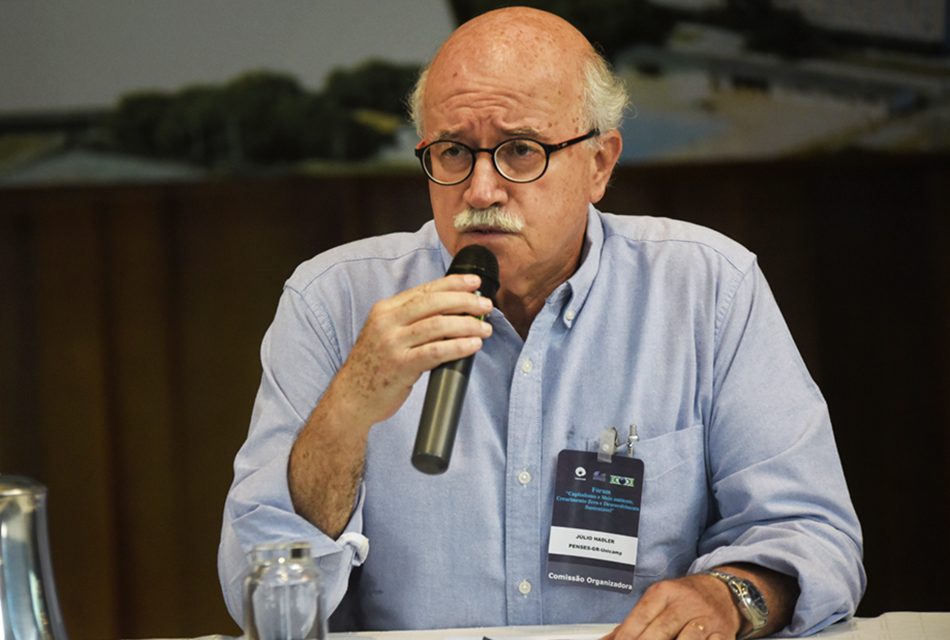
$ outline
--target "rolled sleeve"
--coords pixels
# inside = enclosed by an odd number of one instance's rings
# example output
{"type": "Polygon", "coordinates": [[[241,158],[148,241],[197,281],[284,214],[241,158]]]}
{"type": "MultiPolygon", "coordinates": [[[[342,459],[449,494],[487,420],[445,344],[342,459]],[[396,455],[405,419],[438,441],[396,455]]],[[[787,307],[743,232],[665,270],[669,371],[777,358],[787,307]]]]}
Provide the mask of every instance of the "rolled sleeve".
{"type": "Polygon", "coordinates": [[[717,373],[716,407],[707,432],[707,470],[719,517],[701,537],[698,556],[690,568],[691,573],[730,563],[752,563],[797,578],[801,591],[791,623],[780,635],[808,635],[853,614],[867,584],[863,567],[861,530],[849,494],[835,444],[827,407],[816,385],[810,378],[763,277],[757,267],[748,274],[723,320],[719,347],[722,366],[717,373]]]}
{"type": "Polygon", "coordinates": [[[369,541],[362,533],[362,510],[365,491],[361,485],[352,515],[342,534],[334,540],[294,512],[287,487],[286,472],[287,456],[263,467],[231,490],[226,506],[218,562],[222,588],[229,612],[243,629],[244,621],[243,582],[251,570],[250,559],[253,547],[259,544],[298,541],[305,541],[311,545],[313,557],[320,573],[321,589],[329,611],[335,610],[344,596],[352,567],[361,565],[368,555],[369,541]],[[262,503],[260,495],[268,495],[277,499],[272,503],[262,503]]]}

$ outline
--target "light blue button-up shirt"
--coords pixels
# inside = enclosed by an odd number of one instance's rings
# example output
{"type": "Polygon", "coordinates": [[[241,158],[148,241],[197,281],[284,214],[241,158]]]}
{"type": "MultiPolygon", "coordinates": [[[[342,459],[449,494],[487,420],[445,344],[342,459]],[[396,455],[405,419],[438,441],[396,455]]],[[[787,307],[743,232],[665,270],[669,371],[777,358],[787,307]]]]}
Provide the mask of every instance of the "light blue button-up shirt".
{"type": "Polygon", "coordinates": [[[295,438],[354,343],[374,302],[443,276],[451,260],[430,222],[417,232],[368,239],[333,249],[301,265],[287,282],[275,318],[262,344],[263,375],[247,440],[235,459],[235,479],[226,502],[219,561],[222,586],[232,616],[242,621],[242,583],[252,545],[283,540],[309,540],[322,572],[327,601],[334,608],[344,595],[352,566],[362,565],[362,576],[354,588],[366,629],[392,629],[605,622],[620,623],[651,583],[730,563],[751,562],[798,577],[802,592],[789,633],[803,635],[853,613],[865,586],[860,528],[849,498],[824,400],[807,372],[752,253],[712,230],[671,220],[603,214],[591,207],[582,264],[575,274],[550,295],[523,341],[498,309],[490,314],[494,332],[476,356],[449,471],[433,477],[413,469],[410,459],[428,378],[423,375],[402,408],[390,419],[372,427],[360,497],[344,534],[334,541],[294,513],[286,480],[289,453],[295,438]],[[602,430],[615,426],[623,435],[633,423],[641,437],[633,452],[645,465],[634,592],[627,594],[552,582],[546,572],[556,456],[564,449],[596,451],[602,430]]]}

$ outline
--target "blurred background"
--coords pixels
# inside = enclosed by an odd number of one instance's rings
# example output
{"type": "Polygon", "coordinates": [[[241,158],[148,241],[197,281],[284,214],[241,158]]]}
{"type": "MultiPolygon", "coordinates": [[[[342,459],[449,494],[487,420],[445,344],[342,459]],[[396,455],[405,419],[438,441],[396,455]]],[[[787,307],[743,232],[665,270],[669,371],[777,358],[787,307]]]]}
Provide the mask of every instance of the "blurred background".
{"type": "MultiPolygon", "coordinates": [[[[417,140],[406,119],[403,100],[419,69],[458,23],[502,3],[471,0],[342,0],[271,2],[260,0],[0,0],[0,472],[32,476],[49,486],[50,538],[57,586],[67,628],[74,640],[239,635],[222,602],[215,564],[223,503],[260,376],[258,346],[275,310],[282,283],[299,262],[329,247],[369,235],[417,228],[429,218],[428,186],[411,152],[417,140]]],[[[529,3],[566,16],[599,45],[628,83],[636,110],[624,125],[625,157],[600,208],[618,213],[668,216],[698,222],[728,234],[756,252],[801,350],[828,401],[845,470],[864,529],[869,587],[858,614],[950,608],[950,586],[939,570],[950,556],[950,234],[950,0],[884,3],[873,0],[552,0],[529,3]]]]}

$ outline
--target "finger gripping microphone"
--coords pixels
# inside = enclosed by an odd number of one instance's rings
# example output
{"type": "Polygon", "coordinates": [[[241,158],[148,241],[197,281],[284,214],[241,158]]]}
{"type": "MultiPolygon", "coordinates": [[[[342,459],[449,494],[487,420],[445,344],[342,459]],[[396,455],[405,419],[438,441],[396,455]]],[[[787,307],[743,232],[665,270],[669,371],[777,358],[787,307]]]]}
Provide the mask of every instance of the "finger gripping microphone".
{"type": "MultiPolygon", "coordinates": [[[[448,467],[454,443],[460,414],[475,354],[465,358],[441,364],[431,371],[412,457],[412,465],[426,474],[439,474],[445,472],[448,467]]],[[[494,299],[499,287],[497,259],[490,250],[480,245],[469,245],[458,251],[446,274],[477,274],[482,280],[477,294],[494,299]]]]}

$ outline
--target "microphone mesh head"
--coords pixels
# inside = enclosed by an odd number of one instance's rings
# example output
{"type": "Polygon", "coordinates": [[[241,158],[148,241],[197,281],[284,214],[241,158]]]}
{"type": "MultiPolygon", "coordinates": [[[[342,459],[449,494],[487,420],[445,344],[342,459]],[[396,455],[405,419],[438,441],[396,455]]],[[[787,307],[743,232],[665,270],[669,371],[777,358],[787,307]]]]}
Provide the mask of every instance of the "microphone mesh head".
{"type": "Polygon", "coordinates": [[[482,295],[493,299],[499,288],[499,268],[497,260],[494,254],[484,246],[473,244],[462,248],[455,256],[446,274],[460,274],[465,273],[478,275],[482,281],[480,290],[482,295]]]}

